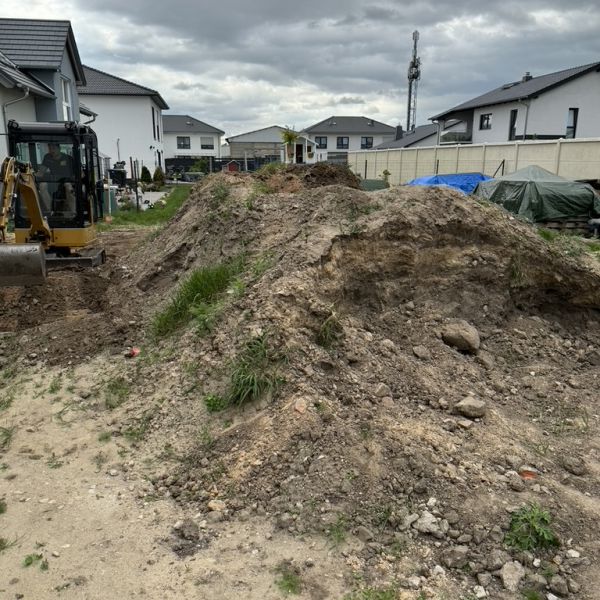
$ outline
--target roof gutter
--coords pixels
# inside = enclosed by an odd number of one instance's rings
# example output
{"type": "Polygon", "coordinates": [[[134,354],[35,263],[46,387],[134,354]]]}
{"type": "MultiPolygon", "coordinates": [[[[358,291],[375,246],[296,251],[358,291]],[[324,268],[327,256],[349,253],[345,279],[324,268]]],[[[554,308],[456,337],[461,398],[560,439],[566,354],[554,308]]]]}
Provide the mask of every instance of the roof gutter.
{"type": "Polygon", "coordinates": [[[23,84],[17,84],[16,87],[24,91],[24,95],[21,97],[14,100],[8,101],[2,105],[5,134],[8,135],[8,129],[7,108],[11,105],[19,102],[25,100],[29,96],[30,92],[30,88],[22,85],[23,84]]]}

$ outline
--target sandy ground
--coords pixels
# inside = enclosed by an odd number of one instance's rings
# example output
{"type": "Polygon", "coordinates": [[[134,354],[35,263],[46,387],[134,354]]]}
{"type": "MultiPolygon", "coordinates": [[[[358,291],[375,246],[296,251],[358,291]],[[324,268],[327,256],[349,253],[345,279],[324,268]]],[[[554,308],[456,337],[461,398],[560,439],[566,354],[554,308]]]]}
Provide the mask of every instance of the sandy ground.
{"type": "Polygon", "coordinates": [[[292,559],[300,566],[309,561],[302,579],[306,590],[299,598],[341,597],[344,592],[342,555],[329,547],[325,539],[294,538],[273,530],[272,523],[258,517],[235,523],[211,523],[204,528],[207,547],[188,557],[180,558],[172,551],[173,525],[188,515],[168,500],[142,501],[144,480],[135,466],[139,458],[128,444],[114,439],[99,441],[100,433],[110,430],[111,414],[94,414],[77,392],[88,388],[93,372],[102,373],[104,357],[70,372],[33,368],[20,376],[14,401],[2,420],[14,429],[9,449],[1,457],[0,497],[6,500],[6,513],[0,516],[1,535],[13,545],[0,554],[0,598],[21,598],[33,600],[52,598],[99,600],[123,598],[178,599],[281,598],[276,569],[283,559],[292,559]],[[23,564],[28,555],[41,555],[29,568],[23,564]],[[50,385],[62,374],[60,389],[50,385]]]}

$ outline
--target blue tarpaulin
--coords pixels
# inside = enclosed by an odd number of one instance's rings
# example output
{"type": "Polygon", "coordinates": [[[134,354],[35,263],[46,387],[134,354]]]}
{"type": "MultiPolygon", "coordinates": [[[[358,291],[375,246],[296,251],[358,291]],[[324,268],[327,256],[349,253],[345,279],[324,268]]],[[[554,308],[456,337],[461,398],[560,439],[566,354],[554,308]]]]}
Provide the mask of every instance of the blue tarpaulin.
{"type": "Polygon", "coordinates": [[[489,180],[490,178],[480,173],[463,173],[459,174],[443,174],[417,178],[407,183],[407,185],[418,186],[440,186],[453,188],[466,194],[471,194],[480,182],[489,180]]]}

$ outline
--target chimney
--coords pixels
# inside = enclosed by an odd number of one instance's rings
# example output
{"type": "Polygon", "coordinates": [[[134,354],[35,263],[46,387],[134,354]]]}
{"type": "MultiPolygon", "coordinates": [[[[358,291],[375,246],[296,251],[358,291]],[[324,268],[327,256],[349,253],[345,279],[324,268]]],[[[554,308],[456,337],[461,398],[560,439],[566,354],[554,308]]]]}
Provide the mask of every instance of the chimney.
{"type": "Polygon", "coordinates": [[[534,79],[533,78],[530,72],[526,72],[522,79],[522,82],[526,82],[532,79],[534,79]]]}
{"type": "Polygon", "coordinates": [[[404,131],[401,125],[398,125],[396,128],[395,136],[395,140],[398,140],[403,138],[404,131]]]}

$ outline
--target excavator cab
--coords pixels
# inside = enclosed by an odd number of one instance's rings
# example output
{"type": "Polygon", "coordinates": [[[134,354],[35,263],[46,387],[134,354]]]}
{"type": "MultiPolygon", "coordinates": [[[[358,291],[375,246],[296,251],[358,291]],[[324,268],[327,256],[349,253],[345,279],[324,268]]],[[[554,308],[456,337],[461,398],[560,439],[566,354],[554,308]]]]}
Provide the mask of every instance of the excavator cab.
{"type": "MultiPolygon", "coordinates": [[[[14,218],[14,232],[15,244],[0,244],[0,286],[43,281],[46,267],[51,268],[55,265],[72,264],[95,266],[105,261],[105,252],[94,247],[97,237],[95,223],[103,217],[103,187],[96,135],[90,127],[74,122],[28,123],[9,121],[8,126],[8,144],[14,172],[14,193],[11,210],[14,218]],[[40,263],[44,264],[43,273],[36,277],[40,263]],[[3,281],[3,273],[13,274],[3,281]],[[33,244],[39,249],[35,253],[32,249],[33,244]]],[[[2,176],[7,181],[7,173],[2,176]]]]}

